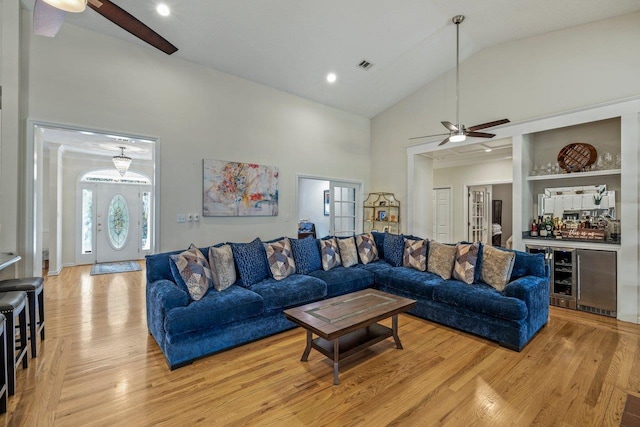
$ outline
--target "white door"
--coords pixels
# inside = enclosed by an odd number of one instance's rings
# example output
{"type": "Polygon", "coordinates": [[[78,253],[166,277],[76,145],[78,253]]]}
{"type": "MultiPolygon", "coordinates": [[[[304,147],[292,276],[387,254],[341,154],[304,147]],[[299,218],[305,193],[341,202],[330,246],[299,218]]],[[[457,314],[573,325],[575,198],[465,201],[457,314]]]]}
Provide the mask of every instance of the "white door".
{"type": "Polygon", "coordinates": [[[140,246],[140,208],[141,202],[138,187],[124,184],[111,184],[98,186],[97,197],[97,208],[96,259],[97,263],[140,259],[140,246]]]}
{"type": "Polygon", "coordinates": [[[438,188],[433,190],[433,216],[434,220],[433,225],[433,234],[436,241],[444,243],[448,243],[452,241],[452,232],[451,227],[452,223],[451,194],[451,188],[438,188]]]}
{"type": "Polygon", "coordinates": [[[478,241],[489,244],[489,215],[490,195],[487,186],[470,186],[468,189],[468,237],[469,241],[474,242],[478,241]]]}
{"type": "Polygon", "coordinates": [[[358,222],[358,215],[359,209],[357,209],[360,188],[359,184],[330,181],[330,186],[331,207],[330,216],[330,234],[337,236],[348,236],[355,235],[358,222]]]}

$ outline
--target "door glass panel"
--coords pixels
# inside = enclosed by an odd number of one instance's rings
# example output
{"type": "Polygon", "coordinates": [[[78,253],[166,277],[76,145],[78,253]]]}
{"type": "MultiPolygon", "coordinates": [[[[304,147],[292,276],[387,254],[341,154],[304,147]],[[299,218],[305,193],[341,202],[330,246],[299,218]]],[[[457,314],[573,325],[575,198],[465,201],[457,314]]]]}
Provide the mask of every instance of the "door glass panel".
{"type": "Polygon", "coordinates": [[[88,254],[92,253],[93,243],[93,190],[87,189],[82,189],[82,235],[81,249],[83,254],[88,254]]]}
{"type": "Polygon", "coordinates": [[[111,244],[115,250],[123,248],[126,242],[129,230],[129,226],[130,220],[128,207],[126,201],[122,195],[118,194],[112,198],[108,211],[108,233],[111,244]]]}
{"type": "Polygon", "coordinates": [[[150,202],[151,196],[150,192],[142,192],[142,213],[141,236],[141,244],[142,250],[150,250],[151,245],[149,232],[150,226],[150,202]]]}

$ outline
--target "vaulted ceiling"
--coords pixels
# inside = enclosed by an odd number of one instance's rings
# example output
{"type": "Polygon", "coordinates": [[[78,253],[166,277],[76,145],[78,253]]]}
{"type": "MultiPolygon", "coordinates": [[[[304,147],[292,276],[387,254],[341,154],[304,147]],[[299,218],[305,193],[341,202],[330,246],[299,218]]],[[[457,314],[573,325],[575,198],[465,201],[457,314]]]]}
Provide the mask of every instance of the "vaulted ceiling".
{"type": "MultiPolygon", "coordinates": [[[[177,57],[238,76],[315,101],[366,117],[375,116],[455,66],[455,27],[451,22],[452,15],[463,14],[467,17],[461,28],[461,61],[486,47],[640,10],[640,0],[419,0],[146,0],[113,0],[120,6],[144,22],[178,47],[177,57]],[[171,16],[161,17],[154,8],[161,1],[171,8],[171,16]],[[329,71],[337,74],[337,81],[331,85],[325,80],[329,71]],[[366,71],[356,66],[364,59],[374,65],[366,71]]],[[[76,25],[134,43],[143,43],[88,8],[81,14],[68,14],[64,25],[76,25]]],[[[33,0],[21,0],[27,8],[33,8],[33,0]]]]}

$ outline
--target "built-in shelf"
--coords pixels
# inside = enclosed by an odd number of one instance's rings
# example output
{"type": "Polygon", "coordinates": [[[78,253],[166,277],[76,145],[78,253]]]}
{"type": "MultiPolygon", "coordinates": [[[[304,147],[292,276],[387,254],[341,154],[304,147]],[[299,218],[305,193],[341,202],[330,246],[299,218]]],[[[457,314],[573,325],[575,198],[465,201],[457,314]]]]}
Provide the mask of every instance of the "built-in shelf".
{"type": "Polygon", "coordinates": [[[584,172],[570,173],[556,174],[548,175],[530,176],[526,177],[526,181],[541,181],[557,179],[567,179],[576,178],[591,177],[602,176],[621,175],[621,169],[611,169],[609,170],[604,170],[584,172]]]}

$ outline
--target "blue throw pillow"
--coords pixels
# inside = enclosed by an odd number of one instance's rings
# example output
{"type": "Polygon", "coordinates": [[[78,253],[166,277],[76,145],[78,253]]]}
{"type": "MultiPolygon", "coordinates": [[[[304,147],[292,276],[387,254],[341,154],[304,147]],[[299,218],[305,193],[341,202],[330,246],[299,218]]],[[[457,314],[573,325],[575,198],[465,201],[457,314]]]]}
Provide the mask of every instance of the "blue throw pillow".
{"type": "Polygon", "coordinates": [[[371,233],[374,238],[374,241],[378,251],[378,255],[379,259],[384,259],[384,243],[385,233],[378,232],[376,231],[372,231],[371,233]]]}
{"type": "Polygon", "coordinates": [[[391,265],[395,267],[400,267],[403,263],[404,241],[404,236],[401,234],[397,234],[385,233],[384,238],[384,259],[391,265]]]}
{"type": "Polygon", "coordinates": [[[248,288],[252,285],[261,281],[269,277],[269,268],[266,257],[266,253],[262,242],[258,237],[249,243],[230,243],[233,255],[241,280],[242,286],[248,288]]]}
{"type": "Polygon", "coordinates": [[[294,259],[296,266],[296,270],[298,274],[308,274],[313,271],[318,270],[322,268],[320,253],[317,241],[312,236],[308,236],[302,239],[290,239],[294,259]]]}

